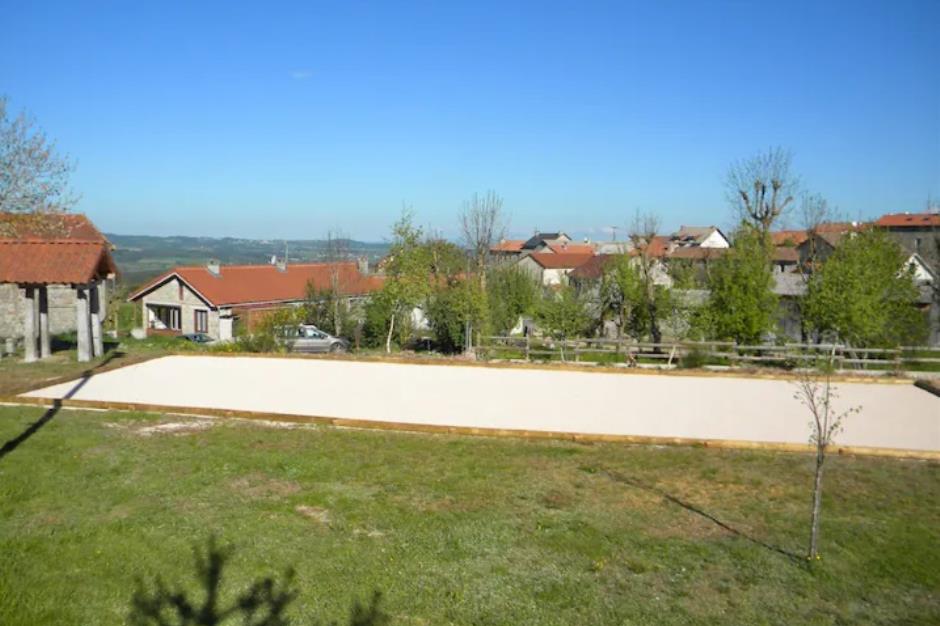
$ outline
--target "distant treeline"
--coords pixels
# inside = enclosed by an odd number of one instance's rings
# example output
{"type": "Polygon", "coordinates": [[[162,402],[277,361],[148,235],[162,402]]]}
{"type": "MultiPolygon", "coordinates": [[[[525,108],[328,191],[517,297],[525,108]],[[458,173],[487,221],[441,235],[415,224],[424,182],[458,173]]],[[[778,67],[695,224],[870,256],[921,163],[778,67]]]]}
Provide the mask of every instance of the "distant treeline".
{"type": "MultiPolygon", "coordinates": [[[[116,246],[114,256],[121,273],[121,283],[126,286],[135,286],[177,265],[200,265],[213,258],[224,264],[261,264],[270,262],[272,256],[283,257],[285,253],[285,240],[168,236],[125,235],[106,233],[107,238],[116,246]]],[[[324,240],[287,240],[287,248],[290,261],[298,262],[324,261],[328,253],[328,242],[324,240]]],[[[387,243],[375,243],[346,240],[343,247],[351,258],[366,257],[373,263],[387,254],[389,247],[387,243]]]]}

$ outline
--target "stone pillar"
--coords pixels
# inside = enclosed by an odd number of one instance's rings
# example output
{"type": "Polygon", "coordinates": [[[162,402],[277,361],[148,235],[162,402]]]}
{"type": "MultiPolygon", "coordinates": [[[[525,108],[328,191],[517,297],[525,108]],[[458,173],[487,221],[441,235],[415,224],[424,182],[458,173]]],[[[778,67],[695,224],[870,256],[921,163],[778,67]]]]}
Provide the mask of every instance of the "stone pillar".
{"type": "Polygon", "coordinates": [[[89,291],[87,285],[79,285],[75,287],[76,293],[76,319],[77,341],[77,361],[84,362],[91,360],[90,314],[89,305],[89,291]]]}
{"type": "Polygon", "coordinates": [[[90,285],[89,294],[89,299],[91,315],[91,330],[93,357],[99,357],[103,355],[102,321],[101,284],[94,282],[90,285]]]}
{"type": "Polygon", "coordinates": [[[25,362],[35,362],[37,359],[37,345],[36,336],[38,324],[37,316],[38,304],[37,291],[35,287],[26,285],[25,290],[24,323],[23,327],[24,335],[24,358],[25,362]]]}
{"type": "Polygon", "coordinates": [[[44,285],[38,288],[39,322],[39,330],[40,358],[45,359],[51,355],[51,342],[49,320],[48,286],[44,285]]]}

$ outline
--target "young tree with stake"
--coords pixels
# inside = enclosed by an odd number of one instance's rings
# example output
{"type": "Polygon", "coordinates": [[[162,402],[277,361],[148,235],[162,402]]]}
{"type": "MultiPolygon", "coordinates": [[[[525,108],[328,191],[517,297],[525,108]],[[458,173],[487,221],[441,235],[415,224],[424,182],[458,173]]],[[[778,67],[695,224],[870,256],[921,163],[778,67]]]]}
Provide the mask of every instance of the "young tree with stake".
{"type": "Polygon", "coordinates": [[[809,442],[815,446],[815,468],[813,488],[810,537],[807,555],[807,561],[819,560],[818,545],[823,473],[828,448],[833,442],[834,438],[842,429],[844,421],[851,414],[860,412],[861,407],[853,407],[840,412],[835,408],[834,403],[838,397],[831,380],[833,366],[831,358],[826,362],[807,369],[797,382],[797,390],[794,397],[808,408],[812,418],[810,422],[811,433],[809,442]],[[814,375],[813,369],[821,370],[821,375],[814,375]]]}

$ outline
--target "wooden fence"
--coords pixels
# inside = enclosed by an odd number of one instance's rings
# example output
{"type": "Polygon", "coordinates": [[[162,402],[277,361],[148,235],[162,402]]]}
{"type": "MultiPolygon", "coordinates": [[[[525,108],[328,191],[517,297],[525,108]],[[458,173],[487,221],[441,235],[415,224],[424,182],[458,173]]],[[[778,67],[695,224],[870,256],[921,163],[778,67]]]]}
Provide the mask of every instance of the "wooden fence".
{"type": "Polygon", "coordinates": [[[475,349],[479,358],[493,359],[586,361],[634,366],[642,364],[658,364],[670,367],[680,365],[721,365],[733,367],[796,367],[818,359],[831,359],[837,370],[866,370],[899,371],[905,370],[940,371],[940,347],[914,346],[903,346],[895,348],[856,348],[840,344],[823,343],[817,344],[796,343],[747,345],[717,341],[638,342],[625,339],[592,339],[554,340],[546,338],[487,336],[475,349]]]}

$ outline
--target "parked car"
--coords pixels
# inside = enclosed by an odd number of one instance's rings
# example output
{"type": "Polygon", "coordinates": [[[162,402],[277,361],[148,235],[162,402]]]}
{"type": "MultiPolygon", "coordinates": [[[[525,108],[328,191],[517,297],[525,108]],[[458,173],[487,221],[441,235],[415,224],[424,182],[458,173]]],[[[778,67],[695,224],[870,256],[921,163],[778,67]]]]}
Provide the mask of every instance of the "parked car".
{"type": "Polygon", "coordinates": [[[350,344],[344,339],[336,337],[325,332],[312,325],[297,325],[299,326],[282,327],[278,333],[291,352],[310,353],[337,353],[346,352],[350,344]]]}

